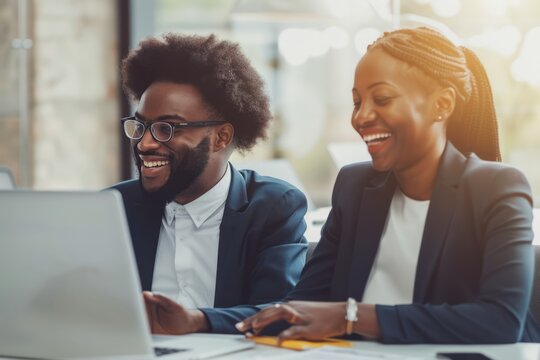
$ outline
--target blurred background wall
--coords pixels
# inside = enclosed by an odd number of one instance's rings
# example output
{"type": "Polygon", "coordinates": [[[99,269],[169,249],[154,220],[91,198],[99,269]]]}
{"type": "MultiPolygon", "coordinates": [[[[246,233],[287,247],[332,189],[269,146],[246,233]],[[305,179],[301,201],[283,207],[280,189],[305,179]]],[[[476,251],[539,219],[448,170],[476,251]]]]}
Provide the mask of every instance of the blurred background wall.
{"type": "Polygon", "coordinates": [[[117,17],[115,1],[70,0],[44,0],[34,1],[12,0],[0,0],[0,15],[2,28],[0,42],[0,161],[13,169],[19,184],[36,188],[99,188],[118,180],[120,176],[118,144],[119,134],[116,120],[119,116],[118,73],[118,44],[116,27],[117,17]]]}
{"type": "Polygon", "coordinates": [[[351,89],[354,67],[368,45],[383,32],[396,28],[425,25],[437,28],[455,41],[475,50],[485,65],[492,83],[499,120],[503,159],[524,171],[532,184],[537,206],[540,200],[540,114],[540,2],[531,0],[133,0],[0,0],[0,163],[11,167],[20,186],[42,189],[99,189],[131,176],[129,148],[120,131],[119,118],[130,113],[130,106],[119,88],[118,72],[120,59],[143,38],[171,31],[193,34],[215,33],[221,38],[239,42],[243,50],[263,77],[271,100],[274,117],[269,139],[244,156],[235,155],[232,160],[236,164],[258,164],[269,159],[286,159],[291,165],[316,207],[329,205],[332,185],[339,167],[348,162],[369,159],[365,149],[349,124],[352,107],[351,89]]]}

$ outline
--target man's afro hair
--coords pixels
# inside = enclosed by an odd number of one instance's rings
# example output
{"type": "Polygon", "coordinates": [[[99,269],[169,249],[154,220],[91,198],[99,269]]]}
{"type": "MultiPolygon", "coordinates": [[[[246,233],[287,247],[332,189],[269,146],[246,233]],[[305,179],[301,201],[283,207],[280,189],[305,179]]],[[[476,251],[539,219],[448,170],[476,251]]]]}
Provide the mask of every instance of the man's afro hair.
{"type": "Polygon", "coordinates": [[[160,38],[150,38],[141,42],[138,48],[131,51],[122,63],[122,78],[124,90],[135,100],[139,100],[146,89],[154,82],[161,81],[192,84],[197,87],[205,100],[220,117],[233,125],[235,132],[234,139],[236,147],[241,151],[252,148],[258,139],[266,137],[266,130],[271,117],[268,98],[264,92],[264,85],[260,77],[240,50],[238,45],[228,41],[218,41],[214,35],[206,36],[191,36],[169,33],[160,38]]]}

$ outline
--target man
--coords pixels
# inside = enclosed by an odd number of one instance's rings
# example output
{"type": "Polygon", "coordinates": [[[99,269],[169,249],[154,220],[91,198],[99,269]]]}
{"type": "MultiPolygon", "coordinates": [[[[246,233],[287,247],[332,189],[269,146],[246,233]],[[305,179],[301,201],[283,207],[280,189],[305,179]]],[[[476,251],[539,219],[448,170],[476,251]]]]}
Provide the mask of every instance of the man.
{"type": "Polygon", "coordinates": [[[267,98],[264,94],[262,81],[235,44],[212,37],[169,35],[145,40],[122,61],[123,87],[138,104],[134,116],[122,119],[125,133],[131,140],[140,179],[127,181],[114,186],[123,196],[149,320],[154,333],[182,333],[206,331],[223,333],[236,332],[233,324],[255,312],[257,305],[281,299],[295,286],[305,261],[306,242],[303,236],[305,225],[303,218],[307,208],[305,195],[288,183],[247,170],[238,171],[227,161],[234,149],[249,150],[264,134],[271,117],[267,98]]]}

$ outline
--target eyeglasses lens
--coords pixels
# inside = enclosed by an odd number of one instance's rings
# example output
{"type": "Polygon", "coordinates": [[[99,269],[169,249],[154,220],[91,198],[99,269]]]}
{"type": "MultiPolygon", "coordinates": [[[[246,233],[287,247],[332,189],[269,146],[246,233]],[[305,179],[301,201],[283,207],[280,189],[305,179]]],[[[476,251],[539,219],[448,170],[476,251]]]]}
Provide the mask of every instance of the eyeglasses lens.
{"type": "Polygon", "coordinates": [[[144,129],[144,125],[141,123],[135,120],[128,120],[124,122],[124,131],[127,137],[131,138],[132,139],[138,139],[142,137],[143,135],[144,129]]]}
{"type": "Polygon", "coordinates": [[[161,141],[168,141],[171,137],[172,132],[172,128],[170,124],[162,122],[156,122],[151,125],[151,130],[156,140],[161,141]]]}

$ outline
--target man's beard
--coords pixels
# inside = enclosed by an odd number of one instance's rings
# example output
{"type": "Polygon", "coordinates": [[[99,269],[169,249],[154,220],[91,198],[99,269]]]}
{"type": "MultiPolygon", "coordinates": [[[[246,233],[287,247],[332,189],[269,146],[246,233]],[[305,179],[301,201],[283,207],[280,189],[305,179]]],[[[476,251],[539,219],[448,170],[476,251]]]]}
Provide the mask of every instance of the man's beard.
{"type": "Polygon", "coordinates": [[[209,160],[209,146],[210,140],[207,135],[197,146],[185,152],[180,161],[174,156],[169,158],[170,173],[167,182],[160,188],[156,191],[152,192],[147,191],[143,185],[141,171],[141,160],[135,143],[133,146],[133,152],[137,166],[137,170],[139,174],[139,183],[144,194],[158,201],[162,201],[169,202],[173,201],[176,196],[189,187],[198,176],[203,172],[207,165],[209,160]]]}

